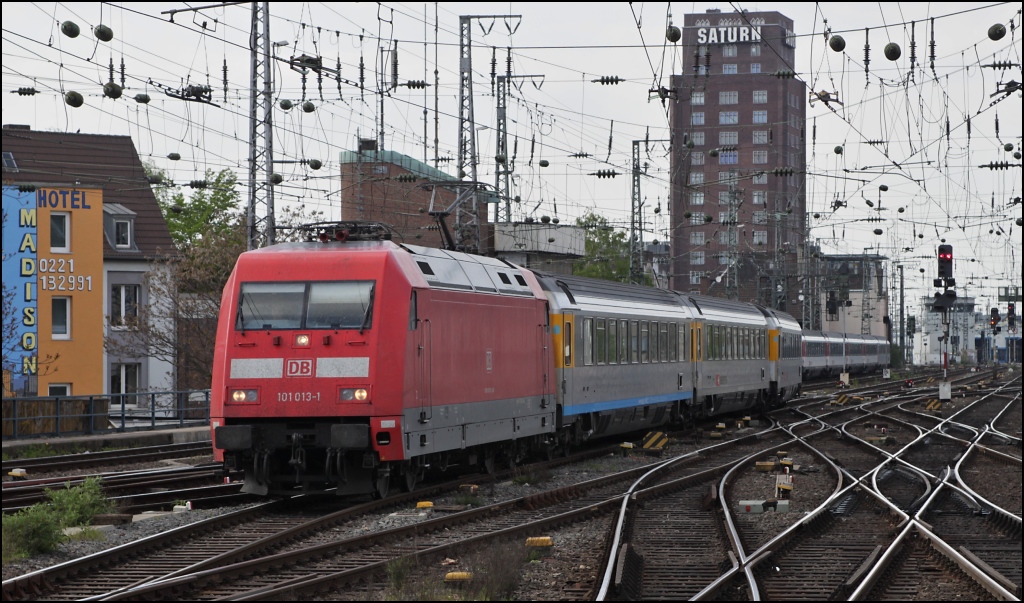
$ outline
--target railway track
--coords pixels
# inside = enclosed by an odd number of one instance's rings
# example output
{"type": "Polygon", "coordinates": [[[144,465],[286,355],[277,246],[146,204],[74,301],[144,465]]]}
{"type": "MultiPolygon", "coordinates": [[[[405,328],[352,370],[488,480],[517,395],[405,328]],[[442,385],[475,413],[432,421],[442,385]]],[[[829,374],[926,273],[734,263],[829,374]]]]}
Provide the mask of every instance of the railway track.
{"type": "Polygon", "coordinates": [[[56,471],[64,472],[107,465],[137,463],[179,458],[185,458],[212,453],[212,445],[210,441],[192,443],[172,444],[96,452],[90,452],[25,459],[14,459],[2,461],[2,470],[5,475],[11,470],[17,468],[26,469],[30,473],[56,471]]]}
{"type": "MultiPolygon", "coordinates": [[[[316,589],[328,584],[354,584],[361,581],[372,581],[386,572],[388,563],[416,563],[423,559],[463,552],[469,549],[492,546],[515,535],[534,534],[538,531],[591,519],[596,515],[617,509],[623,486],[651,469],[643,467],[541,494],[433,518],[413,524],[356,536],[315,533],[271,551],[264,549],[261,557],[166,582],[132,589],[131,597],[155,597],[176,588],[177,596],[191,599],[259,597],[270,600],[291,589],[316,589]],[[245,577],[256,573],[261,577],[255,582],[245,577]]],[[[718,469],[750,454],[751,449],[765,446],[765,440],[752,437],[692,454],[674,470],[684,474],[718,469]]],[[[770,435],[765,437],[771,444],[786,441],[782,435],[770,435]]]]}
{"type": "Polygon", "coordinates": [[[935,548],[927,538],[916,532],[901,541],[899,550],[893,557],[882,577],[868,595],[867,599],[892,601],[949,600],[987,600],[991,595],[961,568],[935,548]]]}
{"type": "Polygon", "coordinates": [[[958,476],[967,487],[987,501],[1021,518],[1022,514],[1021,487],[1021,460],[1006,456],[975,446],[957,469],[958,476]]]}

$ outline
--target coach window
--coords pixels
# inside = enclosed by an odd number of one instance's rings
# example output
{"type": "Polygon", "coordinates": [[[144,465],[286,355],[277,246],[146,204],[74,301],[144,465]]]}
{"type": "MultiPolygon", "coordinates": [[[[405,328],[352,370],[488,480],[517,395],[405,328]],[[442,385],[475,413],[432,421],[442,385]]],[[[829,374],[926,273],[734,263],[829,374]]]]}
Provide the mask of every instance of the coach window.
{"type": "Polygon", "coordinates": [[[676,323],[671,323],[667,325],[668,327],[668,336],[669,340],[668,347],[669,356],[668,360],[675,363],[678,359],[678,333],[679,325],[676,323]]]}
{"type": "Polygon", "coordinates": [[[662,362],[669,362],[669,338],[668,331],[669,323],[661,323],[659,327],[659,356],[662,362]]]}
{"type": "Polygon", "coordinates": [[[585,317],[583,325],[583,339],[584,361],[584,365],[593,365],[593,319],[585,317]]]}
{"type": "Polygon", "coordinates": [[[630,363],[640,363],[639,346],[639,325],[638,321],[631,321],[630,326],[631,347],[630,356],[630,363]]]}
{"type": "Polygon", "coordinates": [[[606,335],[606,319],[596,319],[596,331],[595,342],[596,350],[595,357],[597,365],[602,365],[606,363],[607,338],[606,335]]]}
{"type": "Polygon", "coordinates": [[[620,320],[619,323],[618,333],[619,349],[619,361],[621,364],[625,364],[629,363],[629,357],[628,352],[629,340],[628,321],[624,320],[620,320]]]}
{"type": "Polygon", "coordinates": [[[573,333],[571,320],[565,320],[564,325],[563,341],[564,343],[564,356],[563,367],[571,367],[572,363],[572,348],[573,338],[572,340],[573,333]]]}
{"type": "Polygon", "coordinates": [[[696,332],[696,336],[694,337],[695,343],[695,353],[694,360],[704,360],[704,344],[703,335],[704,329],[701,327],[697,327],[696,332]]]}
{"type": "Polygon", "coordinates": [[[659,329],[659,322],[650,322],[650,330],[649,361],[655,363],[659,361],[659,341],[658,337],[659,329]]]}
{"type": "Polygon", "coordinates": [[[607,324],[608,352],[608,356],[607,360],[608,364],[617,364],[617,353],[618,349],[617,332],[617,321],[614,319],[609,319],[607,324]]]}
{"type": "Polygon", "coordinates": [[[640,363],[646,363],[650,361],[649,356],[649,325],[648,321],[641,321],[640,326],[640,363]]]}

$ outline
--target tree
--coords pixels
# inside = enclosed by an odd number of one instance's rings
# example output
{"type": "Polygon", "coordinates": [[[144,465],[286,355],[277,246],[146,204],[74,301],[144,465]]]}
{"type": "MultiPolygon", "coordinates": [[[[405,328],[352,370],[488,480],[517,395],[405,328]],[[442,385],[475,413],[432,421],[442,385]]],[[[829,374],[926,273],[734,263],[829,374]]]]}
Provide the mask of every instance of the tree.
{"type": "Polygon", "coordinates": [[[204,236],[233,228],[242,222],[242,213],[240,207],[240,196],[237,190],[237,177],[231,169],[224,169],[217,172],[207,169],[204,180],[194,182],[195,186],[187,199],[181,190],[171,193],[169,187],[174,185],[166,178],[166,173],[151,164],[147,164],[146,169],[153,185],[154,192],[173,239],[179,250],[186,250],[204,236]]]}
{"type": "Polygon", "coordinates": [[[574,275],[582,276],[620,282],[629,282],[630,249],[627,235],[611,226],[606,218],[592,211],[576,220],[576,226],[585,228],[585,256],[574,264],[574,275]]]}

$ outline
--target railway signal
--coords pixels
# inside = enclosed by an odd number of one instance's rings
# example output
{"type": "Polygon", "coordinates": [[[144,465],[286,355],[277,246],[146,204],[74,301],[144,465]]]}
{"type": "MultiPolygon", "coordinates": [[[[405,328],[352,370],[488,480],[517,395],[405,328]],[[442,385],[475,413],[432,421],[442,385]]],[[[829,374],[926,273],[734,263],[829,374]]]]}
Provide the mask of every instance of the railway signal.
{"type": "Polygon", "coordinates": [[[1008,326],[1011,330],[1012,333],[1016,327],[1016,321],[1015,302],[1009,302],[1007,316],[1008,326]]]}

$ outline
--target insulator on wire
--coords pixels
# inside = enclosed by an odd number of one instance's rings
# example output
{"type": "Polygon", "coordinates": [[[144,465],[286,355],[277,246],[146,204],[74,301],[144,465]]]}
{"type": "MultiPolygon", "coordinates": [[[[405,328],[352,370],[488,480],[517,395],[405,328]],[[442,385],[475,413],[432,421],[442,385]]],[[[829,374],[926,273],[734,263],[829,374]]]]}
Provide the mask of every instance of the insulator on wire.
{"type": "Polygon", "coordinates": [[[590,174],[596,176],[600,179],[609,178],[615,178],[620,174],[617,171],[608,169],[609,170],[599,170],[590,174]]]}
{"type": "Polygon", "coordinates": [[[869,28],[865,28],[864,62],[866,81],[866,85],[869,81],[869,69],[870,57],[869,28]]]}
{"type": "Polygon", "coordinates": [[[917,55],[916,57],[916,32],[915,30],[916,22],[912,20],[911,25],[910,57],[910,64],[911,78],[916,64],[917,55]]]}
{"type": "Polygon", "coordinates": [[[12,93],[16,93],[20,96],[33,96],[39,92],[33,87],[22,87],[12,91],[12,93]]]}
{"type": "Polygon", "coordinates": [[[410,89],[424,89],[430,85],[426,81],[418,80],[411,80],[402,85],[410,89]]]}
{"type": "Polygon", "coordinates": [[[934,18],[930,18],[930,29],[929,56],[930,68],[933,73],[933,76],[935,76],[936,44],[934,35],[935,31],[934,18]]]}
{"type": "Polygon", "coordinates": [[[627,80],[625,80],[617,76],[603,76],[597,79],[591,80],[592,83],[598,83],[602,85],[616,85],[627,80]]]}
{"type": "Polygon", "coordinates": [[[225,55],[223,61],[223,65],[222,69],[223,77],[223,96],[225,104],[228,100],[228,66],[225,55]]]}
{"type": "Polygon", "coordinates": [[[193,189],[206,189],[209,184],[207,180],[193,180],[189,182],[189,187],[193,189]]]}

